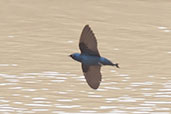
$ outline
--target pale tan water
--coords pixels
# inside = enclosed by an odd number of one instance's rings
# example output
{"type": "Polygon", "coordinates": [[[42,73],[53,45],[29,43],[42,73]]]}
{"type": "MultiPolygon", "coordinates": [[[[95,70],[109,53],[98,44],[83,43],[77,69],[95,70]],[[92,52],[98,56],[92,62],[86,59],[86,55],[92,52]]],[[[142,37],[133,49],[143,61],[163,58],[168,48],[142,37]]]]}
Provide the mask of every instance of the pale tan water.
{"type": "Polygon", "coordinates": [[[105,0],[89,0],[85,1],[79,0],[71,0],[73,1],[61,0],[1,0],[0,3],[0,114],[70,114],[70,113],[91,114],[95,113],[100,114],[171,114],[171,6],[170,0],[113,0],[109,1],[105,0]],[[102,67],[103,80],[98,90],[92,90],[86,83],[81,71],[80,64],[72,60],[68,55],[75,52],[79,52],[78,43],[80,34],[85,24],[89,24],[94,31],[98,40],[98,44],[101,55],[106,57],[115,62],[119,62],[121,69],[117,69],[113,67],[102,67]]]}

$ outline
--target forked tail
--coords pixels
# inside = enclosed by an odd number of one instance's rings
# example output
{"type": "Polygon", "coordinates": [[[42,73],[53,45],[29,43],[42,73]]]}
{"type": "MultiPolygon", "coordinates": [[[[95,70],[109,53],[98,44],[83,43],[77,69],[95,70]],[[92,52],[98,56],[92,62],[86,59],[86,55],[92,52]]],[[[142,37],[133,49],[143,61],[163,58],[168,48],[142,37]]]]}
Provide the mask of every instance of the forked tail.
{"type": "Polygon", "coordinates": [[[112,65],[115,66],[118,68],[120,68],[118,63],[112,65]]]}

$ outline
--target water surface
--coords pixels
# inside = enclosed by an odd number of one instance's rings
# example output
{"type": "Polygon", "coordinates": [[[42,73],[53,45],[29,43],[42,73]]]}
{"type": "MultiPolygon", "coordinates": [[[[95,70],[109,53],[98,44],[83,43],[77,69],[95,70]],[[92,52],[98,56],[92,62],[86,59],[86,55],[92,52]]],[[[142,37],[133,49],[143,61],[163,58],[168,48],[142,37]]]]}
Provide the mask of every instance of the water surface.
{"type": "Polygon", "coordinates": [[[0,113],[5,114],[93,114],[93,113],[102,114],[170,114],[171,110],[171,58],[171,47],[170,43],[171,29],[171,3],[169,0],[161,1],[147,0],[149,1],[142,0],[120,1],[116,0],[110,1],[94,1],[90,0],[86,1],[77,0],[71,1],[65,1],[31,0],[27,1],[19,0],[2,0],[0,4],[1,13],[0,14],[0,65],[0,113]],[[75,52],[79,52],[78,43],[81,31],[85,24],[89,24],[94,31],[98,41],[98,45],[101,55],[106,57],[115,62],[119,62],[121,68],[117,69],[113,67],[102,67],[103,82],[98,90],[92,90],[86,83],[79,63],[72,60],[68,55],[75,52]]]}

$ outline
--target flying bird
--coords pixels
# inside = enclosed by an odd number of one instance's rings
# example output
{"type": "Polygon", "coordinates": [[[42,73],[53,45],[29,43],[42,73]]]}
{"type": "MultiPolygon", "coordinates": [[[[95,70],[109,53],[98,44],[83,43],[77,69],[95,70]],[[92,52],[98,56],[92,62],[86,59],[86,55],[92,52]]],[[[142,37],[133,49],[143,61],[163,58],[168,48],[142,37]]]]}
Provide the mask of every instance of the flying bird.
{"type": "Polygon", "coordinates": [[[82,66],[82,70],[86,80],[88,84],[91,88],[96,89],[99,87],[102,77],[100,70],[101,70],[101,66],[104,65],[116,66],[118,69],[119,67],[118,63],[112,63],[111,61],[104,57],[101,57],[97,47],[97,41],[95,36],[93,32],[89,26],[90,25],[85,25],[85,26],[82,31],[80,38],[79,44],[79,48],[81,52],[82,53],[74,53],[70,55],[69,56],[73,59],[81,63],[82,66]]]}

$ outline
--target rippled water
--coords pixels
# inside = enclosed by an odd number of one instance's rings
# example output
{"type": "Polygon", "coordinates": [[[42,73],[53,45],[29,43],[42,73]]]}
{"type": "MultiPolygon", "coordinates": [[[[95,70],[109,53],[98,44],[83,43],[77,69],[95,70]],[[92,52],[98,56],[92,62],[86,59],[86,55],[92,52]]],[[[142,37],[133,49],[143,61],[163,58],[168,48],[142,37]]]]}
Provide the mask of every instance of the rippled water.
{"type": "Polygon", "coordinates": [[[72,1],[55,1],[41,0],[33,1],[14,0],[12,1],[2,0],[0,4],[1,8],[0,35],[0,98],[0,114],[87,114],[91,114],[95,113],[100,114],[171,114],[171,108],[171,47],[170,43],[171,27],[171,6],[171,2],[166,0],[155,2],[152,0],[147,1],[143,0],[121,1],[114,0],[112,1],[88,1],[84,2],[79,0],[72,1]],[[79,36],[83,27],[85,24],[89,24],[94,31],[98,41],[98,45],[101,55],[106,57],[115,62],[119,62],[121,68],[117,69],[113,67],[102,67],[103,80],[98,90],[92,90],[87,84],[81,70],[80,64],[72,60],[68,55],[74,52],[78,52],[78,46],[79,36]]]}
{"type": "Polygon", "coordinates": [[[30,73],[21,73],[20,75],[0,74],[1,81],[0,88],[1,86],[0,109],[1,112],[18,113],[80,113],[140,113],[155,113],[160,112],[169,114],[171,101],[170,102],[171,94],[171,80],[163,79],[163,82],[159,83],[152,81],[156,78],[152,76],[145,77],[151,81],[140,81],[132,82],[130,76],[126,74],[120,74],[114,73],[115,77],[119,78],[120,80],[113,79],[108,78],[104,79],[102,83],[100,88],[96,91],[91,89],[87,86],[83,77],[76,74],[66,73],[52,72],[48,72],[30,73]]]}

